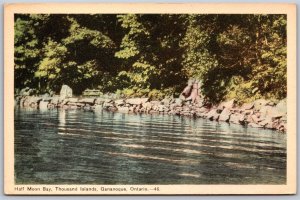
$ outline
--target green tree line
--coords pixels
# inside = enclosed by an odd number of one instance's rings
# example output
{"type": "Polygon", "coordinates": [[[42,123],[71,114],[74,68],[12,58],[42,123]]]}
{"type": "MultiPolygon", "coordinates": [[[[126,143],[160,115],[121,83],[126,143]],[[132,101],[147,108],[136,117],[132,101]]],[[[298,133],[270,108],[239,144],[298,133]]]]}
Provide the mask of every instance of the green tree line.
{"type": "Polygon", "coordinates": [[[286,30],[287,20],[286,15],[260,15],[246,14],[242,15],[216,14],[117,14],[16,14],[15,19],[15,53],[14,57],[15,65],[15,89],[21,89],[27,87],[35,88],[42,93],[52,90],[58,92],[63,84],[69,85],[73,90],[75,94],[81,94],[86,88],[99,89],[103,92],[121,93],[127,96],[148,96],[157,98],[173,94],[178,95],[185,86],[188,79],[195,78],[202,81],[202,95],[212,102],[235,98],[242,101],[248,101],[260,98],[273,99],[281,99],[286,97],[287,91],[287,41],[286,30]]]}

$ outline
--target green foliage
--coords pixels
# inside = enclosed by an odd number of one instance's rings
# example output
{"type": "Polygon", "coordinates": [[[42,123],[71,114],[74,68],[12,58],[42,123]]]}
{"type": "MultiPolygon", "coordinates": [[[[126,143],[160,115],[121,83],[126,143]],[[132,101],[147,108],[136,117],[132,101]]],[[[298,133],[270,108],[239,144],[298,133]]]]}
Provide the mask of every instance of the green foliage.
{"type": "Polygon", "coordinates": [[[286,59],[287,49],[286,29],[287,21],[286,15],[217,15],[208,14],[204,15],[168,14],[122,14],[118,15],[110,14],[77,15],[67,14],[58,15],[40,14],[17,14],[15,18],[15,86],[17,90],[26,87],[36,88],[41,92],[49,90],[59,91],[62,84],[67,84],[73,89],[75,94],[79,94],[87,88],[100,90],[104,93],[109,92],[116,92],[127,97],[147,96],[153,99],[160,99],[174,94],[178,96],[189,78],[201,79],[203,84],[202,91],[203,95],[213,103],[234,98],[243,102],[260,98],[281,99],[286,97],[287,89],[287,63],[286,59]]]}

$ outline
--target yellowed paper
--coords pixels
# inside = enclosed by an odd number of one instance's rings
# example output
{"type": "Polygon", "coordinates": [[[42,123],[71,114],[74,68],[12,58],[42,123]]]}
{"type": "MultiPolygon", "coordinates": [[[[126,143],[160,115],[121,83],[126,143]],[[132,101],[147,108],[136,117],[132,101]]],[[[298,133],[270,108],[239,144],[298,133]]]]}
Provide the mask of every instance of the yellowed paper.
{"type": "MultiPolygon", "coordinates": [[[[4,161],[5,167],[4,178],[4,184],[5,194],[12,195],[66,195],[70,194],[75,195],[128,195],[132,194],[141,195],[159,195],[164,194],[168,195],[179,194],[204,194],[208,195],[215,194],[295,194],[296,190],[296,6],[293,4],[234,4],[212,3],[208,4],[190,3],[176,4],[154,3],[98,4],[80,4],[76,3],[68,4],[58,4],[47,3],[43,4],[5,4],[4,21],[5,32],[4,37],[4,50],[5,54],[4,79],[5,86],[4,95],[4,138],[5,150],[4,161]],[[39,14],[125,14],[129,13],[150,14],[259,14],[287,14],[287,86],[288,90],[287,99],[287,130],[286,135],[287,141],[286,150],[287,154],[286,169],[286,184],[281,185],[259,184],[163,184],[159,182],[155,184],[143,185],[128,184],[124,185],[99,184],[49,184],[45,183],[41,184],[15,184],[15,159],[14,136],[14,27],[14,14],[39,14]]],[[[111,165],[111,168],[120,167],[111,165]]]]}

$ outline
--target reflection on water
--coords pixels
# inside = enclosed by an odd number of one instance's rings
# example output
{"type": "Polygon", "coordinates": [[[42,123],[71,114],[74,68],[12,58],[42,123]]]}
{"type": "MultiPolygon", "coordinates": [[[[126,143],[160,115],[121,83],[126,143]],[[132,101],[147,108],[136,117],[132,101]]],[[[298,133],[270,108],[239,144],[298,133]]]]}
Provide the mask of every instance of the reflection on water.
{"type": "Polygon", "coordinates": [[[193,119],[185,117],[161,115],[127,114],[107,112],[96,113],[79,111],[52,110],[54,111],[22,110],[16,109],[15,114],[15,179],[17,184],[158,184],[285,184],[286,178],[286,138],[285,134],[267,130],[247,128],[237,125],[230,125],[226,123],[219,123],[201,119],[193,119]]]}

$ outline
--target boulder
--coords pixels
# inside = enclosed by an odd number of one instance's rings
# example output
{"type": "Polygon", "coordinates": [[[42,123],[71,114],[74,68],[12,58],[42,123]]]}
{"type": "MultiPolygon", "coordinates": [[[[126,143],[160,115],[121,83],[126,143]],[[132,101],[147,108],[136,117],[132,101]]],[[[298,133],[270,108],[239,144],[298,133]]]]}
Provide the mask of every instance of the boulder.
{"type": "Polygon", "coordinates": [[[262,107],[267,105],[270,101],[268,100],[263,99],[259,99],[253,102],[254,106],[254,110],[259,111],[262,107]]]}
{"type": "Polygon", "coordinates": [[[160,112],[164,112],[165,108],[165,106],[163,105],[158,105],[158,111],[160,112]]]}
{"type": "Polygon", "coordinates": [[[255,123],[249,123],[248,125],[249,127],[258,128],[263,128],[263,126],[255,123]]]}
{"type": "Polygon", "coordinates": [[[245,123],[245,117],[247,117],[243,114],[239,113],[233,113],[230,117],[229,122],[235,124],[240,124],[244,125],[245,123]]]}
{"type": "Polygon", "coordinates": [[[78,98],[67,98],[69,99],[65,99],[63,102],[63,104],[67,104],[76,103],[78,102],[78,98]]]}
{"type": "Polygon", "coordinates": [[[102,105],[105,101],[107,99],[102,98],[98,98],[95,100],[95,104],[102,105]]]}
{"type": "Polygon", "coordinates": [[[219,114],[218,114],[216,109],[213,109],[211,110],[205,115],[207,119],[212,120],[218,120],[219,118],[219,114]]]}
{"type": "Polygon", "coordinates": [[[113,100],[110,98],[106,98],[104,101],[104,103],[113,103],[113,100]]]}
{"type": "Polygon", "coordinates": [[[250,110],[254,108],[254,103],[244,103],[241,108],[241,110],[250,110]]]}
{"type": "Polygon", "coordinates": [[[47,110],[48,109],[49,101],[40,101],[39,105],[39,109],[42,110],[47,110]]]}
{"type": "Polygon", "coordinates": [[[129,107],[117,107],[118,111],[118,112],[127,113],[129,112],[129,107]]]}
{"type": "Polygon", "coordinates": [[[260,113],[256,113],[252,115],[250,115],[253,122],[257,124],[262,121],[264,120],[260,117],[260,113]]]}
{"type": "Polygon", "coordinates": [[[181,106],[183,103],[182,99],[178,98],[176,98],[174,103],[181,106]]]}
{"type": "Polygon", "coordinates": [[[280,101],[279,102],[276,106],[277,111],[281,113],[287,113],[287,104],[286,99],[284,99],[280,101]]]}
{"type": "Polygon", "coordinates": [[[174,99],[170,98],[165,98],[160,102],[164,105],[169,105],[172,101],[174,99]]]}
{"type": "Polygon", "coordinates": [[[72,89],[67,85],[62,85],[62,87],[60,91],[60,97],[63,99],[72,97],[72,89]]]}
{"type": "Polygon", "coordinates": [[[133,105],[139,105],[145,103],[150,99],[148,98],[129,98],[131,99],[126,99],[126,103],[133,105]]]}
{"type": "Polygon", "coordinates": [[[278,119],[284,116],[286,114],[284,113],[279,112],[277,108],[275,107],[266,105],[266,106],[261,107],[260,111],[262,118],[267,118],[278,119]]]}
{"type": "Polygon", "coordinates": [[[103,104],[103,108],[113,107],[114,105],[111,103],[104,102],[103,104]]]}
{"type": "Polygon", "coordinates": [[[42,99],[42,97],[37,97],[31,96],[33,97],[29,97],[28,100],[29,104],[33,104],[31,103],[38,104],[42,99]]]}
{"type": "Polygon", "coordinates": [[[149,102],[144,103],[142,104],[142,108],[143,108],[145,112],[149,112],[152,108],[152,104],[149,102]]]}
{"type": "Polygon", "coordinates": [[[259,122],[258,124],[264,127],[269,128],[267,127],[271,128],[270,127],[272,128],[272,125],[273,123],[271,118],[266,118],[268,119],[265,119],[259,122]]]}
{"type": "Polygon", "coordinates": [[[101,112],[103,110],[103,106],[102,105],[98,105],[98,104],[94,106],[94,111],[97,112],[101,112]]]}
{"type": "Polygon", "coordinates": [[[118,99],[120,100],[115,100],[115,104],[118,106],[121,106],[125,104],[125,101],[122,99],[118,99]]]}
{"type": "Polygon", "coordinates": [[[83,98],[85,99],[81,99],[77,102],[88,104],[94,104],[96,99],[94,98],[83,98]]]}
{"type": "Polygon", "coordinates": [[[234,107],[236,104],[236,100],[234,99],[231,100],[226,102],[223,102],[220,104],[219,105],[217,108],[217,110],[221,111],[226,108],[229,109],[235,108],[234,107]]]}
{"type": "Polygon", "coordinates": [[[228,108],[224,108],[224,109],[221,113],[219,117],[219,121],[222,121],[229,122],[230,116],[231,116],[231,112],[228,108]]]}
{"type": "Polygon", "coordinates": [[[59,103],[60,103],[60,98],[58,97],[52,97],[51,102],[49,103],[56,105],[59,103]]]}

